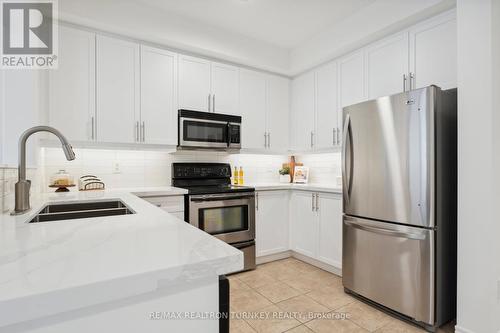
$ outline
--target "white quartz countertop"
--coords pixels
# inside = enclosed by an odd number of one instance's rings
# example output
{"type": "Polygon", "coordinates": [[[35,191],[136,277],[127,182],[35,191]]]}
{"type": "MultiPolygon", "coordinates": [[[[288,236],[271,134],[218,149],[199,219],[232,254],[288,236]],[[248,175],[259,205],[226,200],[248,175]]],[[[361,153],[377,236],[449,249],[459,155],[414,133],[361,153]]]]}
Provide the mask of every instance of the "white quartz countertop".
{"type": "Polygon", "coordinates": [[[330,193],[342,193],[342,188],[335,184],[313,184],[315,183],[307,184],[280,183],[249,183],[244,186],[250,186],[255,187],[256,191],[277,190],[297,190],[310,191],[330,193]]]}
{"type": "MultiPolygon", "coordinates": [[[[113,191],[56,193],[44,194],[32,199],[32,211],[20,216],[0,215],[0,327],[79,308],[150,292],[160,288],[178,285],[194,279],[226,274],[243,268],[243,256],[242,252],[143,200],[128,191],[113,191]],[[26,223],[44,204],[57,202],[111,200],[116,199],[123,201],[135,214],[116,216],[36,223],[26,223]]],[[[164,188],[156,193],[176,193],[180,189],[164,188]]],[[[150,189],[132,189],[134,193],[155,192],[150,189]]]]}
{"type": "Polygon", "coordinates": [[[128,192],[141,197],[168,196],[184,195],[188,193],[188,190],[181,188],[174,187],[168,186],[164,186],[162,187],[134,187],[114,189],[108,190],[114,192],[128,192]]]}

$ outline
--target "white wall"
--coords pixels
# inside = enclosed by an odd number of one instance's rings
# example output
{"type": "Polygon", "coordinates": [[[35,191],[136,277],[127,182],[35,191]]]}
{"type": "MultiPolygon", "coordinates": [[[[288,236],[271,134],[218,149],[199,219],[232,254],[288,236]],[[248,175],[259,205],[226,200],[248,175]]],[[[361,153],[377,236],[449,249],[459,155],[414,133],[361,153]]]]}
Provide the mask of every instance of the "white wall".
{"type": "Polygon", "coordinates": [[[500,331],[500,303],[498,285],[500,278],[500,234],[498,190],[493,179],[498,184],[498,156],[500,149],[498,134],[498,104],[493,103],[498,100],[498,76],[499,56],[498,40],[500,40],[498,0],[457,0],[458,43],[459,139],[458,253],[458,289],[457,332],[495,333],[500,331]],[[491,14],[495,2],[495,17],[491,14]],[[493,40],[496,46],[493,50],[493,40]]]}
{"type": "Polygon", "coordinates": [[[391,0],[378,0],[360,10],[351,16],[347,17],[338,24],[333,26],[291,50],[290,59],[290,70],[293,75],[297,74],[334,58],[340,56],[390,34],[404,29],[424,19],[451,8],[455,7],[455,0],[423,0],[413,1],[391,0]]]}

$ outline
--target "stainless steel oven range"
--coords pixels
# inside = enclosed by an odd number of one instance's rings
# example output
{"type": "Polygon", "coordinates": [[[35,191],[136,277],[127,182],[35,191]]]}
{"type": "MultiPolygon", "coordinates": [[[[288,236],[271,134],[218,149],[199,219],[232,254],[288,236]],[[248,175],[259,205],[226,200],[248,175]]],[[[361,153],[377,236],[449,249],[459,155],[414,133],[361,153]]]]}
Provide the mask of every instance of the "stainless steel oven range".
{"type": "Polygon", "coordinates": [[[231,168],[229,164],[221,163],[172,163],[172,185],[174,186],[188,189],[188,193],[185,197],[185,220],[198,228],[243,251],[244,255],[244,270],[255,269],[255,188],[243,186],[232,186],[230,181],[231,173],[231,168]]]}

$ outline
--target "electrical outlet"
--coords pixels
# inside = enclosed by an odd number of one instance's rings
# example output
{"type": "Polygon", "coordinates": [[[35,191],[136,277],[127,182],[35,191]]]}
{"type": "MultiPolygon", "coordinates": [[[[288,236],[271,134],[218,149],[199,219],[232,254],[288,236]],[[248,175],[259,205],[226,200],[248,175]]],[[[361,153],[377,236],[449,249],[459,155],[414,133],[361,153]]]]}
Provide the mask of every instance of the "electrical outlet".
{"type": "Polygon", "coordinates": [[[120,174],[121,172],[121,167],[119,163],[117,162],[113,162],[112,169],[113,174],[120,174]]]}

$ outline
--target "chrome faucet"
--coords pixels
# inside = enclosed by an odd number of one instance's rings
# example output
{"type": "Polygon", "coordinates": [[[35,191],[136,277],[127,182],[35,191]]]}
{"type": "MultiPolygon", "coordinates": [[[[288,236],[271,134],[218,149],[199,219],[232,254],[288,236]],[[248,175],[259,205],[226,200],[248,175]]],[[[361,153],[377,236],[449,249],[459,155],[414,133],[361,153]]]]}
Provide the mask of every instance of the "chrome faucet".
{"type": "Polygon", "coordinates": [[[18,181],[15,185],[15,208],[11,215],[18,215],[23,214],[30,210],[30,193],[31,181],[26,179],[26,140],[33,134],[39,132],[50,132],[57,136],[61,142],[63,151],[64,151],[67,160],[75,160],[75,154],[72,147],[64,136],[57,129],[47,126],[35,126],[25,131],[21,136],[19,140],[19,152],[18,181]]]}

